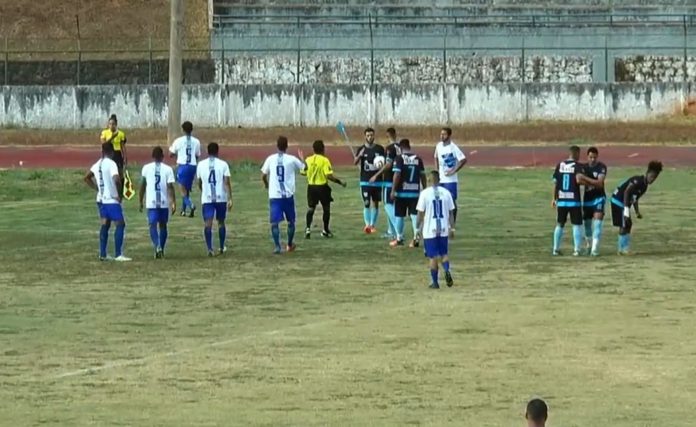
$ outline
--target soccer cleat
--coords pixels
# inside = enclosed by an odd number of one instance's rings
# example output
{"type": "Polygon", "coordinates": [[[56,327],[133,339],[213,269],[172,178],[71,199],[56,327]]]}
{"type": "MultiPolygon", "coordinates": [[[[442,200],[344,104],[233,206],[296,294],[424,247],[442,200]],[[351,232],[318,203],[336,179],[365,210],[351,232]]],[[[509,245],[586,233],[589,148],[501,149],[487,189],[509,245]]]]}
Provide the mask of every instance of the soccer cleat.
{"type": "Polygon", "coordinates": [[[372,234],[377,232],[377,230],[375,226],[369,226],[369,231],[370,229],[369,233],[372,234]]]}
{"type": "Polygon", "coordinates": [[[402,240],[396,239],[392,241],[391,240],[390,245],[392,247],[402,246],[404,245],[404,241],[402,240]]]}
{"type": "Polygon", "coordinates": [[[286,250],[287,252],[291,252],[295,251],[297,247],[296,244],[293,243],[292,245],[288,245],[286,246],[286,250]]]}
{"type": "Polygon", "coordinates": [[[617,255],[622,256],[629,256],[633,254],[630,251],[626,250],[619,250],[617,253],[617,255]]]}
{"type": "Polygon", "coordinates": [[[591,251],[590,254],[590,256],[594,257],[598,257],[599,256],[599,252],[597,251],[591,251]]]}
{"type": "Polygon", "coordinates": [[[454,283],[451,273],[449,271],[445,271],[445,275],[446,283],[447,287],[451,287],[455,284],[454,283]]]}
{"type": "Polygon", "coordinates": [[[577,250],[573,252],[573,256],[576,257],[578,257],[582,255],[580,250],[577,250]]]}
{"type": "Polygon", "coordinates": [[[218,253],[220,254],[218,255],[223,255],[227,252],[227,248],[225,247],[221,248],[220,248],[218,253]]]}
{"type": "Polygon", "coordinates": [[[274,248],[273,254],[277,254],[275,255],[281,254],[281,248],[282,247],[278,246],[274,248]]]}
{"type": "Polygon", "coordinates": [[[100,255],[99,260],[102,261],[112,261],[115,259],[112,257],[107,255],[106,257],[101,257],[100,255]]]}
{"type": "Polygon", "coordinates": [[[208,253],[208,257],[214,257],[215,255],[215,253],[213,251],[209,250],[208,253]]]}
{"type": "Polygon", "coordinates": [[[433,283],[428,287],[431,289],[440,289],[440,288],[439,284],[433,283]]]}
{"type": "Polygon", "coordinates": [[[364,233],[367,234],[371,234],[372,231],[371,230],[370,226],[365,226],[363,230],[364,233]]]}
{"type": "Polygon", "coordinates": [[[327,231],[325,230],[321,232],[321,236],[325,238],[333,238],[334,236],[331,231],[327,231]]]}
{"type": "Polygon", "coordinates": [[[561,251],[559,250],[555,250],[552,252],[552,256],[561,256],[563,255],[561,251]]]}
{"type": "Polygon", "coordinates": [[[194,218],[194,214],[196,209],[195,207],[192,207],[190,212],[189,215],[190,218],[194,218]]]}
{"type": "Polygon", "coordinates": [[[414,239],[410,242],[409,247],[410,248],[415,248],[419,247],[419,241],[418,239],[414,239]]]}
{"type": "Polygon", "coordinates": [[[306,228],[305,233],[305,237],[306,239],[310,239],[311,237],[311,230],[310,228],[306,228]]]}
{"type": "Polygon", "coordinates": [[[184,217],[188,215],[187,214],[185,210],[183,210],[180,212],[180,216],[184,217]]]}
{"type": "Polygon", "coordinates": [[[154,257],[155,259],[159,259],[162,258],[162,252],[160,248],[158,248],[155,250],[154,257]]]}
{"type": "Polygon", "coordinates": [[[119,262],[128,262],[132,261],[132,259],[127,257],[123,255],[117,256],[119,257],[114,258],[114,261],[119,262]]]}

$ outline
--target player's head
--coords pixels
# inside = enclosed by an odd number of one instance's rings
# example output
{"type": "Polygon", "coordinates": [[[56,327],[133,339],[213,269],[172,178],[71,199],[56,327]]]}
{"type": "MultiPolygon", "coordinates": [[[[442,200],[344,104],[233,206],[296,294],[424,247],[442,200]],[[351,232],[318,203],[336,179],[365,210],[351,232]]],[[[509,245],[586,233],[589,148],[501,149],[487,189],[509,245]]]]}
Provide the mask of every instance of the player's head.
{"type": "Polygon", "coordinates": [[[526,413],[525,417],[527,420],[529,427],[543,427],[545,424],[548,417],[548,408],[545,402],[542,399],[536,398],[529,401],[526,408],[526,413]]]}
{"type": "Polygon", "coordinates": [[[439,171],[435,170],[433,170],[429,173],[428,177],[430,185],[435,187],[439,185],[440,180],[440,176],[439,171]]]}
{"type": "Polygon", "coordinates": [[[373,128],[369,127],[367,127],[364,131],[365,140],[368,144],[372,144],[374,142],[375,136],[375,132],[373,128]]]}
{"type": "Polygon", "coordinates": [[[153,148],[152,153],[152,158],[157,162],[162,162],[164,158],[164,154],[163,149],[159,146],[153,148]]]}
{"type": "Polygon", "coordinates": [[[214,142],[210,142],[207,147],[207,152],[209,156],[217,157],[219,153],[219,147],[218,143],[214,142]]]}
{"type": "Polygon", "coordinates": [[[386,132],[388,137],[390,141],[396,141],[396,132],[395,128],[391,127],[386,130],[386,132]]]}
{"type": "Polygon", "coordinates": [[[323,140],[315,140],[313,144],[313,153],[323,155],[325,151],[325,148],[323,140]]]}
{"type": "Polygon", "coordinates": [[[277,139],[277,149],[281,152],[286,152],[286,151],[288,147],[288,138],[284,136],[279,136],[277,139]]]}
{"type": "Polygon", "coordinates": [[[118,122],[116,114],[111,114],[108,121],[108,126],[111,131],[116,131],[118,123],[118,122]]]}
{"type": "Polygon", "coordinates": [[[587,160],[590,165],[595,165],[598,159],[598,149],[595,147],[589,147],[587,151],[587,160]]]}
{"type": "Polygon", "coordinates": [[[578,161],[580,157],[580,149],[578,146],[574,145],[570,147],[569,146],[569,150],[570,158],[573,160],[578,161]]]}
{"type": "Polygon", "coordinates": [[[449,140],[452,134],[452,129],[448,127],[444,127],[441,129],[440,136],[440,140],[444,142],[449,140]]]}
{"type": "Polygon", "coordinates": [[[110,142],[106,142],[102,144],[102,157],[111,158],[113,157],[114,153],[114,148],[112,143],[110,142]]]}
{"type": "Polygon", "coordinates": [[[411,149],[410,140],[408,139],[401,139],[399,142],[399,147],[404,151],[408,151],[411,149]]]}
{"type": "Polygon", "coordinates": [[[659,161],[651,161],[648,165],[646,176],[646,181],[647,179],[648,184],[652,184],[658,177],[662,171],[663,167],[662,163],[659,161]]]}
{"type": "Polygon", "coordinates": [[[182,131],[187,135],[191,135],[193,130],[193,124],[189,121],[187,121],[182,124],[182,131]]]}

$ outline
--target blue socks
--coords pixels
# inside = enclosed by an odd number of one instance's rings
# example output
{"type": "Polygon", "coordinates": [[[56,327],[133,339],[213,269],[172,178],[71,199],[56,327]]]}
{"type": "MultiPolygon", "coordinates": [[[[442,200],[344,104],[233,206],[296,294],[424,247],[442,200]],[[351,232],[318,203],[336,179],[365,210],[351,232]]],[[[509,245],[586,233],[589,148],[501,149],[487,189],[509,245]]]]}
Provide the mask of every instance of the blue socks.
{"type": "Polygon", "coordinates": [[[369,226],[370,224],[371,217],[370,214],[370,208],[365,207],[364,209],[363,207],[363,215],[365,226],[369,226]]]}
{"type": "Polygon", "coordinates": [[[413,235],[414,240],[417,234],[417,215],[410,215],[412,225],[413,235]]]}
{"type": "Polygon", "coordinates": [[[396,217],[395,222],[396,236],[398,240],[403,240],[404,236],[404,231],[405,219],[402,217],[396,217]]]}
{"type": "Polygon", "coordinates": [[[115,256],[117,257],[122,256],[125,231],[125,224],[121,223],[116,225],[115,236],[115,256]]]}
{"type": "Polygon", "coordinates": [[[184,211],[188,208],[190,201],[190,200],[189,196],[183,196],[182,205],[182,210],[184,210],[184,211]]]}
{"type": "Polygon", "coordinates": [[[212,245],[212,231],[211,227],[204,227],[204,236],[208,251],[212,251],[213,250],[212,245]]]}
{"type": "Polygon", "coordinates": [[[155,249],[161,248],[160,243],[160,239],[158,231],[158,224],[156,223],[151,223],[149,226],[149,231],[151,239],[152,242],[155,249]]]}
{"type": "Polygon", "coordinates": [[[573,225],[572,227],[573,231],[574,249],[575,252],[580,252],[582,249],[583,237],[583,229],[582,225],[573,225]]]}
{"type": "Polygon", "coordinates": [[[271,232],[272,236],[276,249],[280,250],[280,232],[279,225],[277,224],[272,224],[271,227],[271,232]]]}
{"type": "Polygon", "coordinates": [[[163,250],[164,250],[168,235],[168,230],[165,224],[164,226],[160,228],[159,235],[159,248],[163,250]]]}
{"type": "Polygon", "coordinates": [[[109,231],[110,225],[102,224],[100,230],[100,257],[102,258],[106,258],[107,254],[107,247],[109,231]]]}
{"type": "Polygon", "coordinates": [[[590,239],[592,238],[593,230],[593,226],[594,220],[589,219],[585,219],[587,220],[584,220],[584,226],[585,238],[589,240],[590,239]]]}
{"type": "Polygon", "coordinates": [[[563,236],[563,227],[559,225],[557,225],[554,230],[553,237],[553,250],[554,252],[559,250],[560,248],[561,241],[563,236]]]}
{"type": "Polygon", "coordinates": [[[221,251],[225,246],[226,232],[226,228],[225,226],[221,226],[218,230],[220,246],[221,251]]]}
{"type": "Polygon", "coordinates": [[[374,227],[375,226],[376,226],[379,213],[379,209],[377,208],[370,208],[371,216],[370,221],[370,225],[374,227]]]}
{"type": "Polygon", "coordinates": [[[388,225],[388,229],[387,234],[392,235],[396,235],[395,220],[395,209],[394,204],[385,203],[384,206],[385,212],[387,216],[388,225]]]}
{"type": "Polygon", "coordinates": [[[292,247],[294,239],[295,231],[295,224],[294,222],[292,223],[288,223],[287,229],[288,237],[288,245],[292,247]]]}
{"type": "Polygon", "coordinates": [[[450,269],[450,265],[449,261],[444,261],[442,264],[445,271],[448,272],[449,272],[450,269]]]}
{"type": "Polygon", "coordinates": [[[592,220],[593,227],[592,240],[592,251],[594,252],[598,251],[599,245],[600,240],[601,240],[603,224],[603,220],[597,219],[592,220]]]}
{"type": "Polygon", "coordinates": [[[618,250],[621,252],[628,252],[630,247],[630,236],[631,235],[628,234],[624,235],[619,235],[618,240],[618,250]]]}
{"type": "Polygon", "coordinates": [[[438,282],[438,269],[431,269],[430,271],[432,284],[439,285],[438,282]]]}

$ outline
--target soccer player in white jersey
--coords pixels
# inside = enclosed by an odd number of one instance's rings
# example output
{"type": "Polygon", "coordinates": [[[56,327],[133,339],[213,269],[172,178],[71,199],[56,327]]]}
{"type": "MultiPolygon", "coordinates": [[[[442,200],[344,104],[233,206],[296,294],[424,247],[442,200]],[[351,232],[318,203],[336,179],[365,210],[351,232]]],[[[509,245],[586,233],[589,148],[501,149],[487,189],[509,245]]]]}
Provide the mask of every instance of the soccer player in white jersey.
{"type": "MultiPolygon", "coordinates": [[[[268,189],[270,216],[271,232],[275,247],[274,254],[281,254],[280,232],[279,225],[284,218],[288,224],[287,229],[288,237],[286,250],[291,253],[296,247],[294,241],[296,215],[294,198],[296,174],[305,168],[303,160],[286,153],[288,146],[288,139],[280,135],[277,140],[277,153],[269,156],[265,161],[261,169],[264,186],[268,189]]],[[[304,158],[302,152],[298,151],[300,158],[304,158]]]]}
{"type": "Polygon", "coordinates": [[[85,183],[97,192],[96,199],[98,211],[101,220],[100,237],[100,250],[99,257],[100,261],[112,260],[123,262],[132,260],[123,255],[123,246],[125,231],[125,220],[122,209],[119,190],[121,182],[117,165],[112,159],[114,155],[114,149],[112,143],[108,142],[102,144],[102,157],[89,170],[84,177],[85,183]],[[112,222],[116,224],[115,237],[115,258],[107,257],[107,247],[109,231],[112,222]]]}
{"type": "Polygon", "coordinates": [[[181,216],[186,216],[187,208],[190,208],[190,217],[194,217],[196,208],[190,197],[192,188],[196,175],[197,167],[196,169],[197,162],[201,154],[201,145],[200,140],[192,136],[193,126],[191,122],[187,121],[182,124],[182,128],[184,135],[174,140],[174,141],[169,149],[171,157],[176,157],[177,167],[177,180],[180,186],[182,195],[182,207],[181,216]]]}
{"type": "Polygon", "coordinates": [[[201,192],[202,214],[204,221],[204,234],[209,257],[214,256],[212,241],[212,227],[213,219],[217,220],[219,239],[219,255],[225,254],[226,250],[225,242],[226,236],[226,228],[225,223],[227,211],[232,209],[231,175],[228,163],[218,158],[219,150],[219,144],[212,142],[207,146],[208,158],[198,163],[196,174],[199,188],[201,192]]]}
{"type": "Polygon", "coordinates": [[[439,290],[438,275],[438,262],[442,264],[445,274],[446,283],[448,287],[453,286],[453,280],[451,275],[448,254],[448,236],[452,236],[452,224],[455,208],[454,202],[450,192],[440,186],[440,173],[433,170],[430,174],[430,186],[421,192],[417,204],[419,233],[423,239],[425,254],[429,259],[429,264],[432,282],[430,288],[439,290]]]}
{"type": "Polygon", "coordinates": [[[174,183],[174,173],[171,167],[163,163],[164,155],[163,149],[158,146],[153,149],[152,154],[153,162],[147,164],[142,168],[141,177],[141,184],[139,196],[140,213],[146,206],[150,235],[155,251],[155,259],[164,258],[164,250],[168,234],[167,224],[169,219],[170,210],[173,215],[176,211],[176,207],[174,183]]]}
{"type": "Polygon", "coordinates": [[[458,195],[458,172],[467,163],[467,159],[463,151],[451,140],[452,128],[446,127],[441,129],[440,136],[440,141],[436,146],[434,154],[436,168],[439,172],[440,185],[449,191],[455,204],[453,216],[452,229],[454,229],[457,216],[457,211],[456,202],[458,195]]]}

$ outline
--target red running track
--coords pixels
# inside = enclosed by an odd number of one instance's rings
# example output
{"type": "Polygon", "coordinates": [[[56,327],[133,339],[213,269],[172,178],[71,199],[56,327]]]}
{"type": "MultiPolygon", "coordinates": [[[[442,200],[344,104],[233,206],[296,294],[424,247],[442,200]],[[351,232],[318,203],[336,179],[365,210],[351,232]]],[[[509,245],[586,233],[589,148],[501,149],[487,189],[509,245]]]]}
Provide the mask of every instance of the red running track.
{"type": "MultiPolygon", "coordinates": [[[[29,168],[87,168],[99,158],[99,148],[47,146],[48,147],[0,147],[0,168],[24,167],[29,168]]],[[[506,167],[551,167],[567,156],[567,146],[547,146],[539,147],[521,146],[517,147],[489,146],[464,146],[471,166],[506,167]]],[[[653,159],[660,160],[668,167],[677,167],[696,166],[696,147],[652,146],[599,146],[601,160],[612,166],[643,166],[653,159]]],[[[274,153],[274,147],[250,146],[222,146],[221,157],[232,162],[246,160],[254,161],[260,163],[270,154],[274,153]]],[[[332,160],[335,166],[346,166],[352,164],[351,155],[347,148],[339,146],[327,147],[327,154],[332,160]]],[[[151,147],[132,146],[128,148],[129,163],[143,164],[150,161],[151,147]]],[[[432,164],[433,147],[416,147],[416,152],[422,155],[427,164],[432,164]]],[[[306,155],[311,154],[311,147],[302,147],[306,155]]],[[[294,155],[298,147],[291,147],[289,151],[294,155]]]]}

